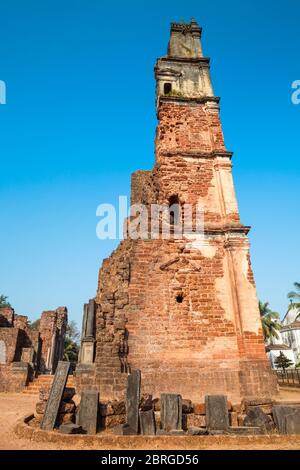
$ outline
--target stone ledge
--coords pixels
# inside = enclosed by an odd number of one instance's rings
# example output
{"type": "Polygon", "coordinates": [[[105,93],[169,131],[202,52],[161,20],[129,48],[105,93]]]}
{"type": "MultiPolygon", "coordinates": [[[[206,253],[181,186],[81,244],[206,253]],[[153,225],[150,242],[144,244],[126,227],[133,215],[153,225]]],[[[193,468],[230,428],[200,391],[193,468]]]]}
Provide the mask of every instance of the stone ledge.
{"type": "Polygon", "coordinates": [[[170,149],[172,150],[162,150],[160,153],[161,156],[172,157],[180,157],[187,158],[185,157],[196,158],[214,159],[217,157],[222,157],[226,158],[231,159],[234,153],[226,150],[215,150],[208,152],[203,152],[202,150],[196,151],[198,150],[183,150],[185,151],[174,149],[175,150],[170,149]]]}
{"type": "MultiPolygon", "coordinates": [[[[279,386],[279,390],[282,391],[295,392],[299,394],[300,389],[299,387],[287,386],[279,386]]],[[[298,403],[300,403],[299,401],[298,399],[298,403]]]]}
{"type": "Polygon", "coordinates": [[[173,95],[167,96],[169,95],[161,95],[159,98],[159,104],[162,102],[174,102],[177,104],[189,104],[193,103],[198,104],[204,104],[208,102],[210,102],[218,104],[220,103],[220,97],[213,96],[193,97],[181,96],[173,95]]]}
{"type": "Polygon", "coordinates": [[[164,62],[170,62],[189,63],[200,64],[200,63],[209,65],[208,64],[210,63],[210,58],[208,57],[198,57],[194,58],[190,57],[182,57],[168,56],[164,56],[166,57],[161,57],[157,60],[157,64],[159,61],[164,62]]]}
{"type": "Polygon", "coordinates": [[[208,449],[233,446],[243,450],[243,446],[249,449],[249,445],[254,447],[261,446],[262,448],[270,446],[277,449],[286,448],[290,445],[300,447],[300,435],[257,435],[239,436],[235,435],[203,436],[140,436],[117,436],[112,434],[100,433],[96,435],[66,435],[62,434],[57,431],[44,431],[38,428],[29,427],[29,423],[34,416],[32,413],[25,416],[18,421],[14,429],[15,434],[20,438],[31,440],[35,442],[43,442],[58,443],[81,449],[94,447],[99,450],[128,449],[136,450],[141,449],[145,450],[174,448],[175,449],[190,449],[199,450],[209,448],[208,449]]]}

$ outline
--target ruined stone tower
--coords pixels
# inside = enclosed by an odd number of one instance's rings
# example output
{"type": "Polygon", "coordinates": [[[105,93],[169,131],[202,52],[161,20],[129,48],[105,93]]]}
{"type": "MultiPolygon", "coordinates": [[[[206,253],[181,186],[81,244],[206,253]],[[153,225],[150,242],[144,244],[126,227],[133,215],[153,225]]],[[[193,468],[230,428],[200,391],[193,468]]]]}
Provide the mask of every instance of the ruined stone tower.
{"type": "Polygon", "coordinates": [[[124,391],[127,373],[134,368],[142,369],[142,391],[158,396],[161,392],[176,392],[189,399],[200,401],[207,394],[226,394],[231,401],[238,402],[245,397],[269,397],[276,393],[276,381],[266,359],[255,286],[250,262],[248,234],[249,228],[241,224],[232,177],[231,153],[225,148],[219,113],[219,98],[214,95],[210,77],[209,59],[203,57],[200,39],[201,31],[196,21],[186,24],[172,23],[168,54],[158,59],[155,69],[156,87],[156,104],[158,123],[156,136],[155,165],[152,171],[138,171],[132,175],[131,203],[154,204],[200,204],[204,210],[204,240],[198,243],[197,234],[192,231],[181,239],[125,239],[101,267],[95,304],[90,302],[85,312],[81,361],[76,374],[78,388],[98,388],[103,399],[121,397],[124,391]]]}

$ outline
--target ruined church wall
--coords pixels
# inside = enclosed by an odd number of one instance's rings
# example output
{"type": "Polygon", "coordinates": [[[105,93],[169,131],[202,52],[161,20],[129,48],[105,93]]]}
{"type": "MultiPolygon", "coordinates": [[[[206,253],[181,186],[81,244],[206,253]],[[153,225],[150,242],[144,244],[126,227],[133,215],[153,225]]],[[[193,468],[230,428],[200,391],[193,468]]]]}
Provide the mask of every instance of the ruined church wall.
{"type": "MultiPolygon", "coordinates": [[[[276,390],[276,379],[271,376],[264,349],[259,321],[249,322],[245,331],[236,316],[242,313],[236,309],[232,286],[230,255],[224,244],[224,239],[220,236],[207,243],[203,251],[186,249],[186,242],[156,240],[140,241],[124,240],[110,258],[105,260],[99,275],[99,288],[96,300],[97,310],[96,336],[97,344],[94,373],[86,374],[86,383],[80,386],[99,388],[102,398],[123,398],[127,372],[135,368],[141,368],[143,377],[143,392],[158,395],[163,392],[179,393],[196,400],[203,399],[206,393],[226,393],[231,400],[238,401],[247,396],[257,396],[270,390],[270,383],[276,390]],[[177,301],[178,296],[182,296],[182,302],[177,301]]],[[[243,279],[245,291],[253,284],[246,266],[243,279]]]]}
{"type": "Polygon", "coordinates": [[[194,208],[198,203],[204,211],[204,222],[211,227],[222,227],[229,224],[239,226],[240,222],[238,207],[233,183],[232,174],[231,154],[225,150],[223,135],[218,110],[207,105],[211,103],[194,106],[175,102],[161,102],[159,114],[159,121],[156,138],[156,182],[159,203],[167,203],[171,195],[178,195],[181,204],[192,204],[194,208]]]}
{"type": "MultiPolygon", "coordinates": [[[[124,396],[127,373],[134,369],[141,369],[143,392],[158,396],[161,392],[173,392],[199,402],[208,394],[226,394],[234,403],[248,397],[255,398],[276,394],[276,379],[271,372],[264,348],[258,305],[250,259],[247,235],[249,228],[241,224],[232,175],[231,153],[226,150],[220,119],[219,98],[212,96],[209,74],[209,60],[199,57],[195,63],[187,52],[188,47],[181,47],[181,42],[188,44],[187,31],[197,27],[192,22],[191,25],[171,25],[171,44],[167,55],[157,61],[155,72],[157,84],[157,113],[158,121],[155,146],[155,165],[152,171],[137,171],[132,176],[131,204],[173,204],[177,200],[182,207],[186,204],[192,204],[194,223],[196,205],[200,204],[204,210],[204,239],[202,234],[191,231],[180,240],[170,239],[156,239],[124,240],[108,259],[104,261],[99,273],[99,281],[96,299],[96,350],[95,363],[87,367],[78,378],[81,387],[96,387],[103,399],[118,399],[124,396]],[[181,57],[172,56],[173,51],[180,51],[181,57]]],[[[182,220],[186,220],[187,209],[182,209],[182,220]]],[[[172,221],[175,232],[174,217],[168,216],[168,224],[172,221]]]]}
{"type": "Polygon", "coordinates": [[[224,139],[219,116],[219,105],[215,102],[206,102],[202,104],[195,104],[179,98],[171,98],[160,98],[161,102],[158,114],[159,123],[157,128],[156,141],[156,153],[157,161],[160,162],[163,156],[165,151],[186,151],[202,153],[208,153],[214,151],[225,151],[224,139]]]}
{"type": "Polygon", "coordinates": [[[21,360],[22,346],[23,335],[21,330],[17,328],[2,327],[0,330],[0,340],[4,342],[5,346],[6,354],[6,363],[8,364],[12,362],[21,360]]]}
{"type": "Polygon", "coordinates": [[[131,205],[138,204],[142,204],[146,205],[157,202],[157,190],[156,185],[155,176],[153,171],[137,171],[132,174],[131,181],[131,205]]]}
{"type": "Polygon", "coordinates": [[[2,327],[0,330],[1,354],[0,371],[0,392],[17,392],[22,390],[27,382],[28,374],[28,367],[18,368],[17,366],[22,359],[22,349],[24,341],[24,331],[18,328],[10,327],[2,327]]]}
{"type": "Polygon", "coordinates": [[[2,307],[4,308],[0,308],[0,328],[3,327],[12,327],[14,323],[14,311],[12,308],[8,307],[2,307]]]}
{"type": "Polygon", "coordinates": [[[131,273],[130,258],[133,245],[130,240],[124,240],[108,259],[104,260],[99,276],[98,290],[96,298],[96,353],[95,362],[94,383],[100,390],[100,392],[104,398],[116,397],[123,396],[126,383],[126,378],[129,371],[127,362],[128,348],[126,322],[129,302],[128,289],[131,273]]]}
{"type": "Polygon", "coordinates": [[[57,362],[63,358],[64,340],[66,332],[67,322],[67,309],[64,307],[60,307],[53,311],[44,311],[41,316],[39,330],[41,342],[41,346],[39,362],[39,367],[42,373],[48,369],[51,370],[55,370],[57,362]]]}

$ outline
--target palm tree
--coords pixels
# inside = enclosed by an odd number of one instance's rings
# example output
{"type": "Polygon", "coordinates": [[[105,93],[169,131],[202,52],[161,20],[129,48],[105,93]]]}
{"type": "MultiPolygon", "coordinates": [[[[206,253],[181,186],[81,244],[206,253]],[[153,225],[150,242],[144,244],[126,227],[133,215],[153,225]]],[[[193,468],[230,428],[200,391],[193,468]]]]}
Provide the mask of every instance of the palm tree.
{"type": "MultiPolygon", "coordinates": [[[[295,290],[288,293],[287,297],[291,302],[288,310],[294,309],[298,309],[300,310],[300,283],[296,282],[294,284],[295,290]]],[[[296,318],[296,319],[300,317],[300,312],[299,313],[296,318]]]]}
{"type": "Polygon", "coordinates": [[[269,302],[262,303],[264,302],[259,301],[259,309],[261,318],[263,333],[265,340],[269,339],[271,342],[273,338],[279,339],[278,331],[282,328],[280,322],[275,321],[280,319],[279,313],[272,311],[269,307],[269,302]]]}

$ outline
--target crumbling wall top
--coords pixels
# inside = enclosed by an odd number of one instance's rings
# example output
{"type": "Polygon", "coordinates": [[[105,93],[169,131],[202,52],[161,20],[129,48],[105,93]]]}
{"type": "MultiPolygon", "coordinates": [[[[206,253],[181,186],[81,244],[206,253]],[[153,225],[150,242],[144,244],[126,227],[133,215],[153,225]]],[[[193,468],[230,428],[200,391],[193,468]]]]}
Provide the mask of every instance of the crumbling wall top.
{"type": "Polygon", "coordinates": [[[201,29],[195,20],[193,20],[189,23],[171,23],[171,34],[168,49],[168,57],[191,58],[198,58],[203,57],[201,45],[200,41],[201,35],[201,29]]]}
{"type": "Polygon", "coordinates": [[[2,307],[4,308],[0,308],[0,327],[13,327],[14,323],[14,309],[10,307],[2,307]]]}

